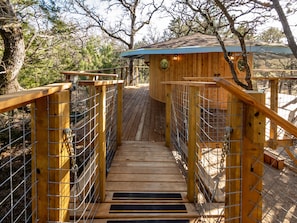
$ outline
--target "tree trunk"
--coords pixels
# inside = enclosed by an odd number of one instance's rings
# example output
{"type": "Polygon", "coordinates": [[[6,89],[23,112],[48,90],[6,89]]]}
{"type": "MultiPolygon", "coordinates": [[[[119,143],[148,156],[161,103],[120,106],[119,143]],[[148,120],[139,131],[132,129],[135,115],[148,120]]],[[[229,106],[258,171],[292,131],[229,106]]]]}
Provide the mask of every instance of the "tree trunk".
{"type": "Polygon", "coordinates": [[[133,58],[129,58],[129,84],[127,85],[132,86],[134,83],[134,71],[133,73],[134,68],[133,64],[134,62],[133,58]]]}
{"type": "Polygon", "coordinates": [[[293,35],[289,24],[286,16],[279,2],[279,0],[272,0],[273,3],[273,7],[276,11],[278,15],[283,28],[283,29],[288,41],[288,44],[290,48],[292,51],[292,52],[296,59],[297,57],[297,45],[295,39],[293,35]]]}
{"type": "Polygon", "coordinates": [[[17,77],[22,66],[24,61],[25,55],[25,46],[22,31],[21,25],[18,21],[15,14],[9,1],[1,2],[0,8],[1,6],[0,16],[5,19],[0,20],[0,34],[3,40],[4,46],[4,50],[2,60],[0,66],[0,94],[5,94],[17,91],[21,88],[18,82],[17,77]]]}

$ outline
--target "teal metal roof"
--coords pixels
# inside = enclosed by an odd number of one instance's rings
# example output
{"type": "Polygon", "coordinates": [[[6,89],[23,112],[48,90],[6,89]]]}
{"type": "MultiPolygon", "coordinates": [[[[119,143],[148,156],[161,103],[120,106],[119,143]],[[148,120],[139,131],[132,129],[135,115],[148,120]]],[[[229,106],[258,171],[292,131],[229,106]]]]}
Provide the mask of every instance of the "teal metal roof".
{"type": "MultiPolygon", "coordinates": [[[[191,35],[169,40],[164,42],[153,44],[139,49],[131,50],[121,53],[121,57],[143,57],[144,55],[171,54],[184,54],[201,53],[218,52],[222,52],[222,49],[220,45],[215,36],[206,35],[198,33],[191,35]]],[[[279,44],[272,44],[261,42],[246,41],[247,51],[254,53],[271,53],[276,54],[289,55],[293,53],[288,46],[279,44]]],[[[242,52],[238,40],[232,39],[226,39],[224,41],[226,48],[228,52],[242,52]]]]}
{"type": "MultiPolygon", "coordinates": [[[[201,53],[218,52],[222,52],[222,48],[219,46],[193,46],[189,47],[169,48],[144,48],[126,51],[120,54],[121,57],[141,57],[145,55],[169,54],[184,54],[201,53]]],[[[251,46],[247,47],[247,51],[249,52],[256,53],[269,53],[287,55],[293,54],[289,47],[285,46],[277,45],[259,45],[255,46],[251,46]]],[[[240,47],[238,46],[227,46],[226,48],[228,52],[242,52],[240,47]]]]}

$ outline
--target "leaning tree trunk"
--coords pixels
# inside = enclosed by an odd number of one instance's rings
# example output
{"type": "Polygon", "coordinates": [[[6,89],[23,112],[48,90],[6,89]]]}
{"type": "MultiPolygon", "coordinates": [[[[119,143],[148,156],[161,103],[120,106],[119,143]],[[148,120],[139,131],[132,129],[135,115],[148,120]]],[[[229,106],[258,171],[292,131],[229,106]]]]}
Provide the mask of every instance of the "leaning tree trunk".
{"type": "Polygon", "coordinates": [[[15,14],[9,1],[4,1],[0,3],[1,10],[0,13],[0,34],[3,40],[4,50],[2,60],[0,66],[0,94],[5,94],[17,91],[21,88],[18,82],[17,77],[22,66],[24,61],[25,55],[25,46],[23,37],[21,24],[18,21],[15,14]]]}

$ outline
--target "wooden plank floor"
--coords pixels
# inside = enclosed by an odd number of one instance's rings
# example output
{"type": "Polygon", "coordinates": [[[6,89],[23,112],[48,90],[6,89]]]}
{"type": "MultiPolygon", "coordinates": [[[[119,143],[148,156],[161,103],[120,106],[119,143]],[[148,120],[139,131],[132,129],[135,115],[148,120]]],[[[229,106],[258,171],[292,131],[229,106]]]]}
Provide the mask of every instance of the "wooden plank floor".
{"type": "Polygon", "coordinates": [[[132,141],[123,141],[123,145],[119,147],[116,153],[106,181],[106,199],[104,203],[100,204],[94,222],[108,222],[107,218],[111,220],[120,219],[179,219],[195,219],[198,215],[193,204],[189,203],[186,197],[187,184],[184,177],[180,171],[173,156],[171,151],[162,142],[132,141]],[[144,204],[157,206],[160,205],[184,205],[187,210],[183,213],[179,212],[173,213],[140,213],[136,212],[130,213],[123,212],[117,213],[110,213],[111,208],[113,204],[142,205],[144,204]],[[141,193],[148,194],[152,193],[165,194],[180,194],[181,198],[168,200],[156,199],[124,199],[118,200],[113,199],[115,193],[141,193]]]}
{"type": "Polygon", "coordinates": [[[123,104],[123,134],[122,139],[125,141],[150,141],[161,142],[165,141],[165,104],[157,101],[153,99],[149,96],[149,89],[148,85],[141,85],[137,87],[127,87],[124,89],[123,104]]]}
{"type": "Polygon", "coordinates": [[[115,192],[116,191],[130,191],[153,192],[151,191],[166,192],[171,191],[186,192],[186,185],[185,180],[178,167],[170,150],[163,145],[164,143],[133,142],[132,142],[124,142],[122,146],[118,150],[115,156],[107,178],[107,191],[115,192]]]}

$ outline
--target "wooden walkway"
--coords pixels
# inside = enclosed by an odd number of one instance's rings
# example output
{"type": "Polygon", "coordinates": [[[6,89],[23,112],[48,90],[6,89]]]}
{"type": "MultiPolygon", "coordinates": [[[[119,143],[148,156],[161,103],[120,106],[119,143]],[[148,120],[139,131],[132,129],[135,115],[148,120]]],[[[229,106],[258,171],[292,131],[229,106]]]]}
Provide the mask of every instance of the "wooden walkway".
{"type": "Polygon", "coordinates": [[[144,86],[124,88],[123,121],[123,135],[122,137],[123,141],[146,141],[165,142],[165,104],[157,101],[153,99],[149,96],[149,89],[148,85],[142,85],[144,86]]]}
{"type": "Polygon", "coordinates": [[[107,186],[106,201],[99,205],[99,209],[96,215],[95,223],[122,222],[133,222],[132,220],[142,219],[144,223],[148,220],[159,219],[167,219],[169,223],[173,220],[184,220],[181,222],[192,222],[198,216],[193,204],[188,203],[186,196],[186,182],[177,165],[171,151],[161,143],[157,142],[146,142],[126,141],[117,151],[107,178],[107,186]]]}
{"type": "Polygon", "coordinates": [[[188,202],[186,195],[187,185],[184,177],[180,171],[171,150],[164,146],[165,136],[165,104],[156,101],[150,98],[148,88],[148,86],[135,87],[125,88],[124,92],[123,121],[123,142],[121,147],[117,150],[107,177],[106,188],[106,198],[105,202],[100,204],[94,222],[97,223],[129,222],[165,222],[192,222],[197,216],[194,205],[188,202]]]}

